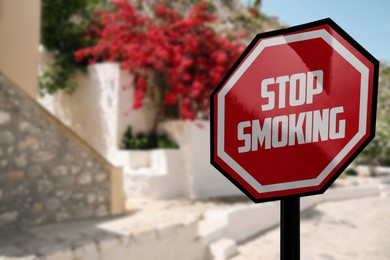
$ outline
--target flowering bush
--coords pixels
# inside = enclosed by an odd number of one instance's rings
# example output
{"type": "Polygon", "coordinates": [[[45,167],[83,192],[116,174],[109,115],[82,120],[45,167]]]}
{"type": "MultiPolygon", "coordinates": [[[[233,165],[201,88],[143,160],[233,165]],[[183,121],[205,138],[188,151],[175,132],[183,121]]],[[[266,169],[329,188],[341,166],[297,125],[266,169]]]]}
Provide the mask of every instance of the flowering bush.
{"type": "Polygon", "coordinates": [[[117,9],[113,12],[104,11],[99,13],[102,22],[100,31],[93,34],[97,37],[97,44],[91,47],[81,49],[75,52],[76,61],[81,62],[88,60],[90,64],[99,61],[116,61],[121,63],[123,68],[131,72],[134,76],[134,109],[142,107],[144,98],[147,95],[151,97],[157,107],[159,114],[164,115],[168,107],[178,108],[179,117],[185,119],[193,119],[198,116],[209,112],[209,95],[245,47],[238,41],[239,37],[228,37],[219,35],[207,25],[215,21],[216,17],[209,13],[206,3],[202,1],[191,9],[185,17],[162,3],[153,5],[152,11],[153,15],[147,16],[142,8],[137,8],[126,0],[112,2],[117,9]]]}

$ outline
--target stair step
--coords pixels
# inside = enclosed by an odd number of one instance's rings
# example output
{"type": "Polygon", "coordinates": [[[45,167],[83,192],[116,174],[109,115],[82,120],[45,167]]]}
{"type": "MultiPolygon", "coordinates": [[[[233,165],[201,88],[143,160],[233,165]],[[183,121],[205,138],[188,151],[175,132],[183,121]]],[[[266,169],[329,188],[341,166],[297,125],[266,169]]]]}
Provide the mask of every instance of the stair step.
{"type": "Polygon", "coordinates": [[[217,220],[211,220],[207,219],[201,221],[198,226],[198,231],[199,237],[203,240],[205,244],[209,244],[221,238],[226,232],[227,224],[225,221],[217,220]]]}
{"type": "Polygon", "coordinates": [[[214,260],[224,260],[238,253],[236,242],[236,241],[233,240],[228,238],[223,238],[211,244],[209,247],[210,252],[214,260]]]}

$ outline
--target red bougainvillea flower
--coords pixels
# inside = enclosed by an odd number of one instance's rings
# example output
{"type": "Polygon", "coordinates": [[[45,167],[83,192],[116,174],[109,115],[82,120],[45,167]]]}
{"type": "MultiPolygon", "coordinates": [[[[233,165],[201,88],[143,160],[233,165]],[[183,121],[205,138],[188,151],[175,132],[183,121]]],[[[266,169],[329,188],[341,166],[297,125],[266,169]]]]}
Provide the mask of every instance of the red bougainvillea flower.
{"type": "MultiPolygon", "coordinates": [[[[209,113],[209,95],[245,47],[237,41],[239,37],[226,37],[214,32],[209,25],[218,18],[208,12],[206,3],[202,1],[191,9],[185,17],[162,2],[152,6],[154,14],[151,18],[143,14],[142,10],[137,9],[128,0],[116,0],[112,2],[115,8],[113,12],[103,11],[98,12],[101,24],[94,23],[87,31],[96,38],[97,42],[94,46],[76,51],[74,55],[77,62],[87,60],[91,62],[106,61],[116,61],[121,63],[122,68],[127,70],[134,75],[134,84],[135,88],[133,105],[135,109],[142,107],[144,97],[148,95],[162,99],[154,103],[164,106],[178,106],[181,118],[193,120],[199,114],[209,113]],[[161,91],[158,95],[152,91],[161,91]]],[[[157,111],[165,111],[161,106],[157,111]]]]}

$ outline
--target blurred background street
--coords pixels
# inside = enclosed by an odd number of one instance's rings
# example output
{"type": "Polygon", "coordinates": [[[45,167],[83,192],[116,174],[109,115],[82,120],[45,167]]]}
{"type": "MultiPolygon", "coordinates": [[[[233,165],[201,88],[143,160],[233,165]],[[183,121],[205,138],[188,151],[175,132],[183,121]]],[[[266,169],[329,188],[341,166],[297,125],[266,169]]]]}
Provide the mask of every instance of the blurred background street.
{"type": "MultiPolygon", "coordinates": [[[[301,259],[310,260],[364,260],[368,259],[383,260],[390,259],[390,249],[389,245],[390,237],[390,197],[371,197],[344,201],[329,202],[315,206],[301,214],[301,259]]],[[[280,230],[278,227],[263,233],[257,237],[250,240],[238,246],[239,254],[231,259],[233,260],[275,260],[280,259],[279,249],[280,245],[280,230]]]]}

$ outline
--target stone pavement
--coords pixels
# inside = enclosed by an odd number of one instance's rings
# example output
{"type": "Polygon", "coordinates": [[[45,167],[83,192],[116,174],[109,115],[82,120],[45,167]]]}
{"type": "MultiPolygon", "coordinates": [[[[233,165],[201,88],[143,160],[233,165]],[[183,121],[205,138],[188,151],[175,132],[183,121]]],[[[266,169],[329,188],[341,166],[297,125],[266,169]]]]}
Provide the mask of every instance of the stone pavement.
{"type": "MultiPolygon", "coordinates": [[[[331,260],[335,259],[346,260],[386,260],[390,259],[390,197],[380,196],[382,197],[372,197],[334,202],[329,202],[315,206],[301,214],[301,259],[308,260],[331,260]]],[[[239,253],[230,260],[275,260],[280,259],[279,250],[280,228],[274,228],[245,243],[238,246],[239,253]]]]}

